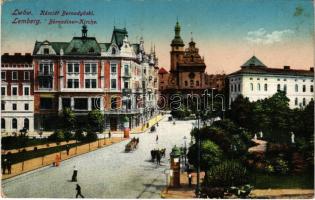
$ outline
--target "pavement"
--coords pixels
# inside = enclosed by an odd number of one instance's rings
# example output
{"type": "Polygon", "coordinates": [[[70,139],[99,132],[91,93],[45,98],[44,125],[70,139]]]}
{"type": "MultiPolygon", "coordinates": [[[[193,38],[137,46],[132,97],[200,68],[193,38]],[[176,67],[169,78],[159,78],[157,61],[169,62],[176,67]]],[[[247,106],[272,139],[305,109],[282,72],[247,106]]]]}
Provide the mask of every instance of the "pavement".
{"type": "Polygon", "coordinates": [[[130,141],[128,140],[78,156],[62,162],[60,167],[53,167],[49,166],[36,170],[2,181],[2,191],[5,197],[18,198],[74,198],[76,193],[75,188],[77,183],[81,185],[82,194],[87,198],[161,198],[161,192],[166,186],[166,176],[164,173],[165,169],[169,168],[169,153],[174,145],[181,146],[185,143],[182,137],[186,136],[190,142],[190,131],[192,128],[192,121],[178,121],[174,126],[172,122],[167,122],[168,114],[160,123],[156,133],[148,133],[148,130],[144,133],[132,135],[131,136],[139,137],[139,141],[138,149],[129,153],[124,153],[125,145],[130,141]],[[166,158],[162,159],[161,166],[158,166],[154,163],[150,162],[150,151],[155,148],[166,148],[166,158]],[[74,164],[78,169],[78,183],[70,182],[74,164]],[[156,143],[156,137],[157,133],[159,137],[158,143],[156,143]]]}
{"type": "Polygon", "coordinates": [[[262,153],[266,152],[267,144],[267,142],[263,140],[253,139],[251,140],[257,145],[253,147],[250,147],[248,150],[249,153],[262,153]]]}

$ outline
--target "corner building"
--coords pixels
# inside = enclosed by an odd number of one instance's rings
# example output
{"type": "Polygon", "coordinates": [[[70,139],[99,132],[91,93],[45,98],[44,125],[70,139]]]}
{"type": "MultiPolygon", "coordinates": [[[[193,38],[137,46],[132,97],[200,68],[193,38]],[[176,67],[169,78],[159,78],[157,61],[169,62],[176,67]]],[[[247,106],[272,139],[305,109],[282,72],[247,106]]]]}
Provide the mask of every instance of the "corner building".
{"type": "MultiPolygon", "coordinates": [[[[33,52],[34,62],[35,84],[34,90],[35,106],[34,110],[35,118],[35,126],[37,130],[53,130],[51,120],[67,107],[74,111],[77,116],[85,115],[90,111],[94,109],[100,109],[105,115],[105,127],[107,130],[118,131],[123,129],[123,119],[126,115],[129,119],[131,129],[141,125],[157,113],[155,103],[152,105],[146,101],[148,93],[146,88],[149,83],[156,81],[156,89],[157,87],[157,59],[154,52],[146,54],[144,50],[144,42],[142,38],[138,43],[130,43],[128,39],[128,33],[126,29],[119,29],[115,27],[112,33],[111,41],[107,43],[101,43],[97,41],[95,37],[89,37],[87,28],[84,24],[82,28],[82,37],[73,37],[70,42],[54,42],[46,41],[40,42],[36,41],[33,52]],[[151,70],[154,78],[146,80],[144,75],[151,70]]],[[[156,101],[157,95],[152,95],[152,101],[156,101]]],[[[152,94],[157,94],[157,90],[152,90],[152,94]]]]}

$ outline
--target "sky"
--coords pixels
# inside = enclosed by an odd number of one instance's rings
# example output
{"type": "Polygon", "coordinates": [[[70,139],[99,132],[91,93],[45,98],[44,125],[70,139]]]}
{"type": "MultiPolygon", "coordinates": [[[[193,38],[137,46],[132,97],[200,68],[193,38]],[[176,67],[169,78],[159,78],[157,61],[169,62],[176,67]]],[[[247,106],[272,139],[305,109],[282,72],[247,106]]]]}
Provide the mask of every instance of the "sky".
{"type": "Polygon", "coordinates": [[[36,41],[46,40],[51,41],[69,42],[73,36],[81,36],[81,24],[69,24],[61,25],[48,23],[50,19],[61,20],[74,20],[83,19],[96,21],[96,24],[88,24],[88,36],[95,36],[98,42],[110,42],[111,35],[114,26],[122,28],[126,26],[131,43],[139,42],[140,36],[144,38],[146,51],[150,51],[151,46],[155,46],[156,52],[159,59],[159,66],[169,69],[170,61],[170,43],[174,36],[174,28],[177,18],[181,26],[181,35],[186,48],[192,36],[200,53],[204,57],[208,73],[230,73],[235,71],[253,55],[257,56],[266,66],[281,68],[286,65],[296,69],[308,69],[314,65],[314,2],[310,0],[184,0],[6,0],[2,3],[1,26],[1,53],[32,52],[36,41]],[[93,15],[80,16],[40,15],[42,10],[47,11],[72,11],[92,11],[93,15]],[[40,20],[40,24],[18,24],[13,22],[27,20],[40,20]],[[21,15],[14,15],[16,10],[22,11],[21,15]]]}

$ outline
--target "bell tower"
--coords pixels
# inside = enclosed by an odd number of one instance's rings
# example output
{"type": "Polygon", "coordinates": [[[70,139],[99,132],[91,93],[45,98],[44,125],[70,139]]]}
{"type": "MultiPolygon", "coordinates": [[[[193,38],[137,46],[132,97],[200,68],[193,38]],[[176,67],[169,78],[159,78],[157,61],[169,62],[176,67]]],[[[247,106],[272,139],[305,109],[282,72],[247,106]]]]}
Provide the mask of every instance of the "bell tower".
{"type": "Polygon", "coordinates": [[[178,21],[177,20],[175,27],[175,36],[173,40],[172,39],[171,47],[170,58],[171,56],[170,70],[171,72],[177,70],[177,65],[178,61],[182,59],[184,54],[184,43],[180,35],[180,32],[181,28],[178,21]]]}

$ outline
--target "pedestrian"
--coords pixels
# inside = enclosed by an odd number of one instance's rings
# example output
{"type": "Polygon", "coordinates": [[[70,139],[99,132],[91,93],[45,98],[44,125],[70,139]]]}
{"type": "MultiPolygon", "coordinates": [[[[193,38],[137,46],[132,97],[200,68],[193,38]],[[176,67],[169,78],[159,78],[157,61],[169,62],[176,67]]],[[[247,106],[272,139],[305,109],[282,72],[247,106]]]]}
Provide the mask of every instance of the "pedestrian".
{"type": "Polygon", "coordinates": [[[8,174],[11,174],[12,164],[13,163],[9,160],[8,159],[7,164],[8,174]]]}
{"type": "Polygon", "coordinates": [[[81,198],[85,198],[84,197],[81,193],[81,188],[79,184],[76,184],[76,188],[77,194],[76,192],[76,197],[77,199],[79,195],[81,198]]]}
{"type": "Polygon", "coordinates": [[[157,150],[156,155],[157,161],[157,165],[160,165],[161,155],[160,150],[157,150]]]}
{"type": "Polygon", "coordinates": [[[159,126],[158,122],[157,124],[157,128],[159,126]]]}
{"type": "Polygon", "coordinates": [[[109,138],[111,138],[111,132],[109,130],[108,136],[109,134],[109,138]]]}
{"type": "Polygon", "coordinates": [[[7,168],[7,159],[4,159],[2,163],[2,174],[5,174],[5,172],[7,168]]]}
{"type": "Polygon", "coordinates": [[[189,185],[190,188],[192,185],[192,174],[190,172],[188,175],[189,185]]]}
{"type": "Polygon", "coordinates": [[[69,155],[70,148],[68,144],[67,143],[66,148],[67,155],[69,155]]]}
{"type": "Polygon", "coordinates": [[[75,165],[73,171],[72,180],[70,181],[75,182],[77,181],[77,177],[78,171],[75,165]]]}
{"type": "Polygon", "coordinates": [[[158,143],[158,139],[159,139],[157,134],[156,137],[156,143],[158,143]]]}

